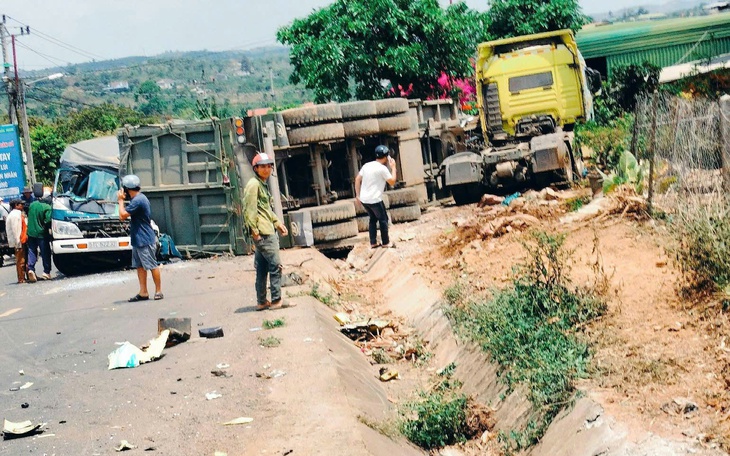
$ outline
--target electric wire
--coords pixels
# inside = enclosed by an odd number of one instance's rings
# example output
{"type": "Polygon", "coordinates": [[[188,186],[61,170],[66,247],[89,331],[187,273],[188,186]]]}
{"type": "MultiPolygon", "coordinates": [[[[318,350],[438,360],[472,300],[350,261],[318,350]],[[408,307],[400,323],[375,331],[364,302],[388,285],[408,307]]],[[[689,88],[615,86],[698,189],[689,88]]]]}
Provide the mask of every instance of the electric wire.
{"type": "MultiPolygon", "coordinates": [[[[44,39],[78,54],[94,60],[98,58],[105,59],[105,57],[93,53],[82,49],[78,47],[62,41],[49,35],[34,27],[31,27],[33,34],[37,34],[40,38],[44,39]]],[[[30,26],[10,16],[5,15],[5,17],[14,21],[23,26],[31,28],[30,26]]]]}
{"type": "Polygon", "coordinates": [[[47,61],[51,63],[56,67],[61,67],[66,66],[70,62],[64,62],[61,60],[35,50],[32,48],[22,43],[16,41],[16,45],[28,50],[43,58],[47,61]]]}

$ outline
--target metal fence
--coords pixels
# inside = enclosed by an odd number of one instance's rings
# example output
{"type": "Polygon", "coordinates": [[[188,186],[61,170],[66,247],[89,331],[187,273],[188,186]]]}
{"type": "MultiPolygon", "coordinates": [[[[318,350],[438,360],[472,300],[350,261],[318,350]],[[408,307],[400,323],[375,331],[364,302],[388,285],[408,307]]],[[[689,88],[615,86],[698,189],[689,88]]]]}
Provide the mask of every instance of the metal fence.
{"type": "Polygon", "coordinates": [[[648,177],[648,203],[650,211],[656,208],[668,212],[687,215],[687,212],[714,206],[724,211],[727,205],[726,195],[730,189],[730,96],[718,101],[703,99],[691,99],[663,94],[653,94],[638,101],[635,113],[636,117],[631,145],[632,151],[648,165],[644,175],[648,177]]]}

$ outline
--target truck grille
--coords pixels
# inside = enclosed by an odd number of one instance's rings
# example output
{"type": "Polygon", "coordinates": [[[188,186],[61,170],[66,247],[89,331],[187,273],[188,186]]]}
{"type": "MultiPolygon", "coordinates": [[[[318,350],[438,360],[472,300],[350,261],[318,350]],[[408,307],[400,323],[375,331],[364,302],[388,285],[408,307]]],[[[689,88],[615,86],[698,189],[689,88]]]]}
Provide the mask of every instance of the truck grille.
{"type": "Polygon", "coordinates": [[[81,231],[84,238],[101,238],[124,237],[129,236],[130,229],[128,221],[95,219],[97,220],[78,220],[74,221],[81,231]]]}

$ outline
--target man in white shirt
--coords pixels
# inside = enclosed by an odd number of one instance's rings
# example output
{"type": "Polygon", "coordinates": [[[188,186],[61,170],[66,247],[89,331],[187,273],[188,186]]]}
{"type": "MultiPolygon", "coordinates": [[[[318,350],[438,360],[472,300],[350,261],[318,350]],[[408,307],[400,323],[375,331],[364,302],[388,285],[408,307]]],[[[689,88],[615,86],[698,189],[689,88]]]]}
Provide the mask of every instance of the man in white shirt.
{"type": "Polygon", "coordinates": [[[391,247],[388,233],[388,216],[382,198],[386,183],[394,186],[397,176],[395,160],[389,156],[390,149],[384,145],[378,145],[375,150],[375,160],[364,164],[355,180],[356,200],[363,205],[369,216],[369,234],[371,249],[381,246],[377,242],[377,226],[380,226],[382,247],[391,247]]]}
{"type": "Polygon", "coordinates": [[[7,217],[5,226],[9,247],[15,249],[15,254],[16,268],[18,283],[25,283],[26,279],[26,262],[25,243],[27,240],[25,215],[24,210],[24,201],[20,199],[10,201],[11,211],[7,217]]]}

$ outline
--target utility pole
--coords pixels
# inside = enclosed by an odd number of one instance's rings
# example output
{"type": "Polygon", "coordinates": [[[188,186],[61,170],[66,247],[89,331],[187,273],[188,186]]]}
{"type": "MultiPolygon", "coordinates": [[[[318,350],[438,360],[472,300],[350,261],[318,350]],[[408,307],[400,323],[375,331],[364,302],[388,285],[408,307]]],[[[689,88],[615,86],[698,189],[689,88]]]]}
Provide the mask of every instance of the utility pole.
{"type": "Polygon", "coordinates": [[[8,116],[11,124],[17,124],[17,118],[15,108],[15,101],[13,88],[11,83],[10,66],[8,59],[7,39],[8,33],[5,25],[6,19],[5,15],[2,15],[2,23],[0,23],[0,43],[2,47],[3,67],[3,80],[8,98],[8,116]]]}
{"type": "Polygon", "coordinates": [[[273,99],[275,97],[274,86],[273,73],[273,69],[271,68],[269,69],[270,81],[270,94],[273,99]]]}
{"type": "MultiPolygon", "coordinates": [[[[25,93],[23,83],[20,81],[17,64],[16,41],[16,35],[11,35],[13,56],[15,88],[14,89],[15,112],[19,115],[23,133],[23,147],[26,158],[27,178],[32,186],[36,181],[34,164],[29,133],[29,128],[25,100],[25,93]]],[[[30,29],[27,27],[21,30],[21,35],[30,34],[30,29]]]]}

